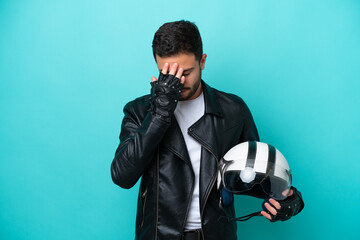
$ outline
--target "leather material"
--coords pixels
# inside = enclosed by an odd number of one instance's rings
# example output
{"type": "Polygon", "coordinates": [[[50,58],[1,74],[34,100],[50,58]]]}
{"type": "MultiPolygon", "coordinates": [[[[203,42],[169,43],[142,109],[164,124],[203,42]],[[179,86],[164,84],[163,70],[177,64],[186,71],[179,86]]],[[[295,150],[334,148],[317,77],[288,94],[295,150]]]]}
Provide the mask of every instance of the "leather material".
{"type": "Polygon", "coordinates": [[[182,89],[184,85],[180,83],[180,79],[173,75],[160,73],[158,80],[151,82],[151,112],[156,115],[168,122],[170,122],[171,117],[173,114],[177,105],[180,95],[182,89]]]}
{"type": "Polygon", "coordinates": [[[271,214],[266,208],[264,204],[267,202],[268,203],[273,207],[276,209],[269,201],[269,198],[265,199],[262,205],[263,210],[270,214],[271,216],[271,222],[275,222],[281,220],[281,221],[285,221],[296,215],[304,208],[304,204],[301,193],[294,187],[290,187],[294,190],[293,195],[292,195],[283,200],[278,201],[280,204],[281,208],[278,210],[276,215],[271,214]]]}
{"type": "Polygon", "coordinates": [[[202,240],[201,230],[199,229],[196,230],[185,232],[183,234],[182,240],[202,240]]]}
{"type": "MultiPolygon", "coordinates": [[[[136,239],[157,239],[161,240],[176,239],[180,240],[184,229],[193,191],[195,178],[183,136],[175,117],[171,116],[171,122],[167,122],[151,113],[151,96],[147,95],[129,102],[124,108],[124,117],[121,128],[120,142],[111,165],[111,175],[114,183],[124,188],[130,188],[141,178],[138,201],[136,224],[136,239]]],[[[189,134],[202,145],[200,173],[200,206],[202,225],[202,232],[204,240],[236,240],[236,222],[229,220],[228,215],[235,217],[233,203],[225,207],[219,206],[220,194],[216,187],[217,168],[219,159],[232,147],[241,142],[254,140],[259,141],[257,130],[250,111],[242,99],[235,95],[222,92],[212,88],[202,81],[205,104],[205,114],[187,130],[189,134]]]]}

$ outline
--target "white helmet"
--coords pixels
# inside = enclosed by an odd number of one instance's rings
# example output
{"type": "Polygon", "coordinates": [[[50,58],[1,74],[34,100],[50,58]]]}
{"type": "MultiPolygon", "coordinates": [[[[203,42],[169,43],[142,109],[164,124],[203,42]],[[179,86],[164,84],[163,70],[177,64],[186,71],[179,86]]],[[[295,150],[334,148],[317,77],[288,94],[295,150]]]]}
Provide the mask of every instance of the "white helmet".
{"type": "Polygon", "coordinates": [[[224,156],[219,163],[218,182],[218,190],[221,185],[228,191],[235,194],[241,194],[253,188],[257,184],[261,186],[264,193],[269,197],[279,200],[285,199],[288,195],[292,182],[292,174],[288,164],[284,156],[274,147],[265,143],[253,141],[240,143],[229,150],[224,156]]]}

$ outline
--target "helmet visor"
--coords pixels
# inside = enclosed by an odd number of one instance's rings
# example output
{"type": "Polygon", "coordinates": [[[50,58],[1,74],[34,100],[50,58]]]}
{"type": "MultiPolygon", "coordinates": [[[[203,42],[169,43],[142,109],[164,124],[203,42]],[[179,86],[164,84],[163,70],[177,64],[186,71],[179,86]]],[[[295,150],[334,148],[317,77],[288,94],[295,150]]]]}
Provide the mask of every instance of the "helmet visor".
{"type": "Polygon", "coordinates": [[[275,165],[273,166],[275,167],[266,169],[266,171],[262,172],[255,171],[254,168],[247,167],[242,170],[229,170],[227,165],[222,172],[222,182],[225,189],[231,192],[236,194],[240,194],[253,188],[257,183],[261,186],[263,190],[268,196],[277,200],[281,200],[286,198],[288,196],[292,181],[292,175],[290,170],[282,168],[281,166],[275,165]]]}

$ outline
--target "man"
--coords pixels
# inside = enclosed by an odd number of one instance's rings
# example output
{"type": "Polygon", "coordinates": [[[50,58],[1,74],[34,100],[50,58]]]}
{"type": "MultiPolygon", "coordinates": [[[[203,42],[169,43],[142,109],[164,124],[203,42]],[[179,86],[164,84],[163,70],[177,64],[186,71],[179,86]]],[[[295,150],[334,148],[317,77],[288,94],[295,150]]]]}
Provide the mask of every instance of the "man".
{"type": "MultiPolygon", "coordinates": [[[[160,75],[158,79],[152,76],[151,94],[140,97],[126,104],[120,135],[120,142],[111,166],[111,173],[114,183],[124,188],[131,188],[141,176],[141,183],[139,191],[136,225],[136,239],[157,239],[162,240],[179,239],[236,240],[236,222],[228,219],[235,216],[233,203],[221,207],[220,194],[216,187],[218,160],[232,147],[241,142],[254,140],[259,141],[258,133],[250,111],[242,99],[235,95],[221,92],[207,85],[201,78],[201,73],[205,66],[207,54],[203,54],[200,34],[195,24],[187,21],[177,21],[164,24],[155,34],[153,41],[153,53],[160,75]]],[[[267,212],[263,211],[263,215],[271,220],[282,206],[271,198],[272,206],[266,202],[267,212]]]]}

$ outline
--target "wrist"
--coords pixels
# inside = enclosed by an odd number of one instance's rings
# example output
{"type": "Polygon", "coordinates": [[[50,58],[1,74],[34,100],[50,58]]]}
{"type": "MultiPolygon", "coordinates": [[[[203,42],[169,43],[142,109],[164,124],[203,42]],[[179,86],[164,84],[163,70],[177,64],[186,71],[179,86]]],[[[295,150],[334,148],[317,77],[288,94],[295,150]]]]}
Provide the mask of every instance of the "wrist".
{"type": "Polygon", "coordinates": [[[171,122],[171,118],[172,116],[171,115],[161,114],[162,113],[156,110],[158,109],[152,108],[150,111],[151,114],[153,118],[160,120],[160,121],[168,124],[171,122]]]}

